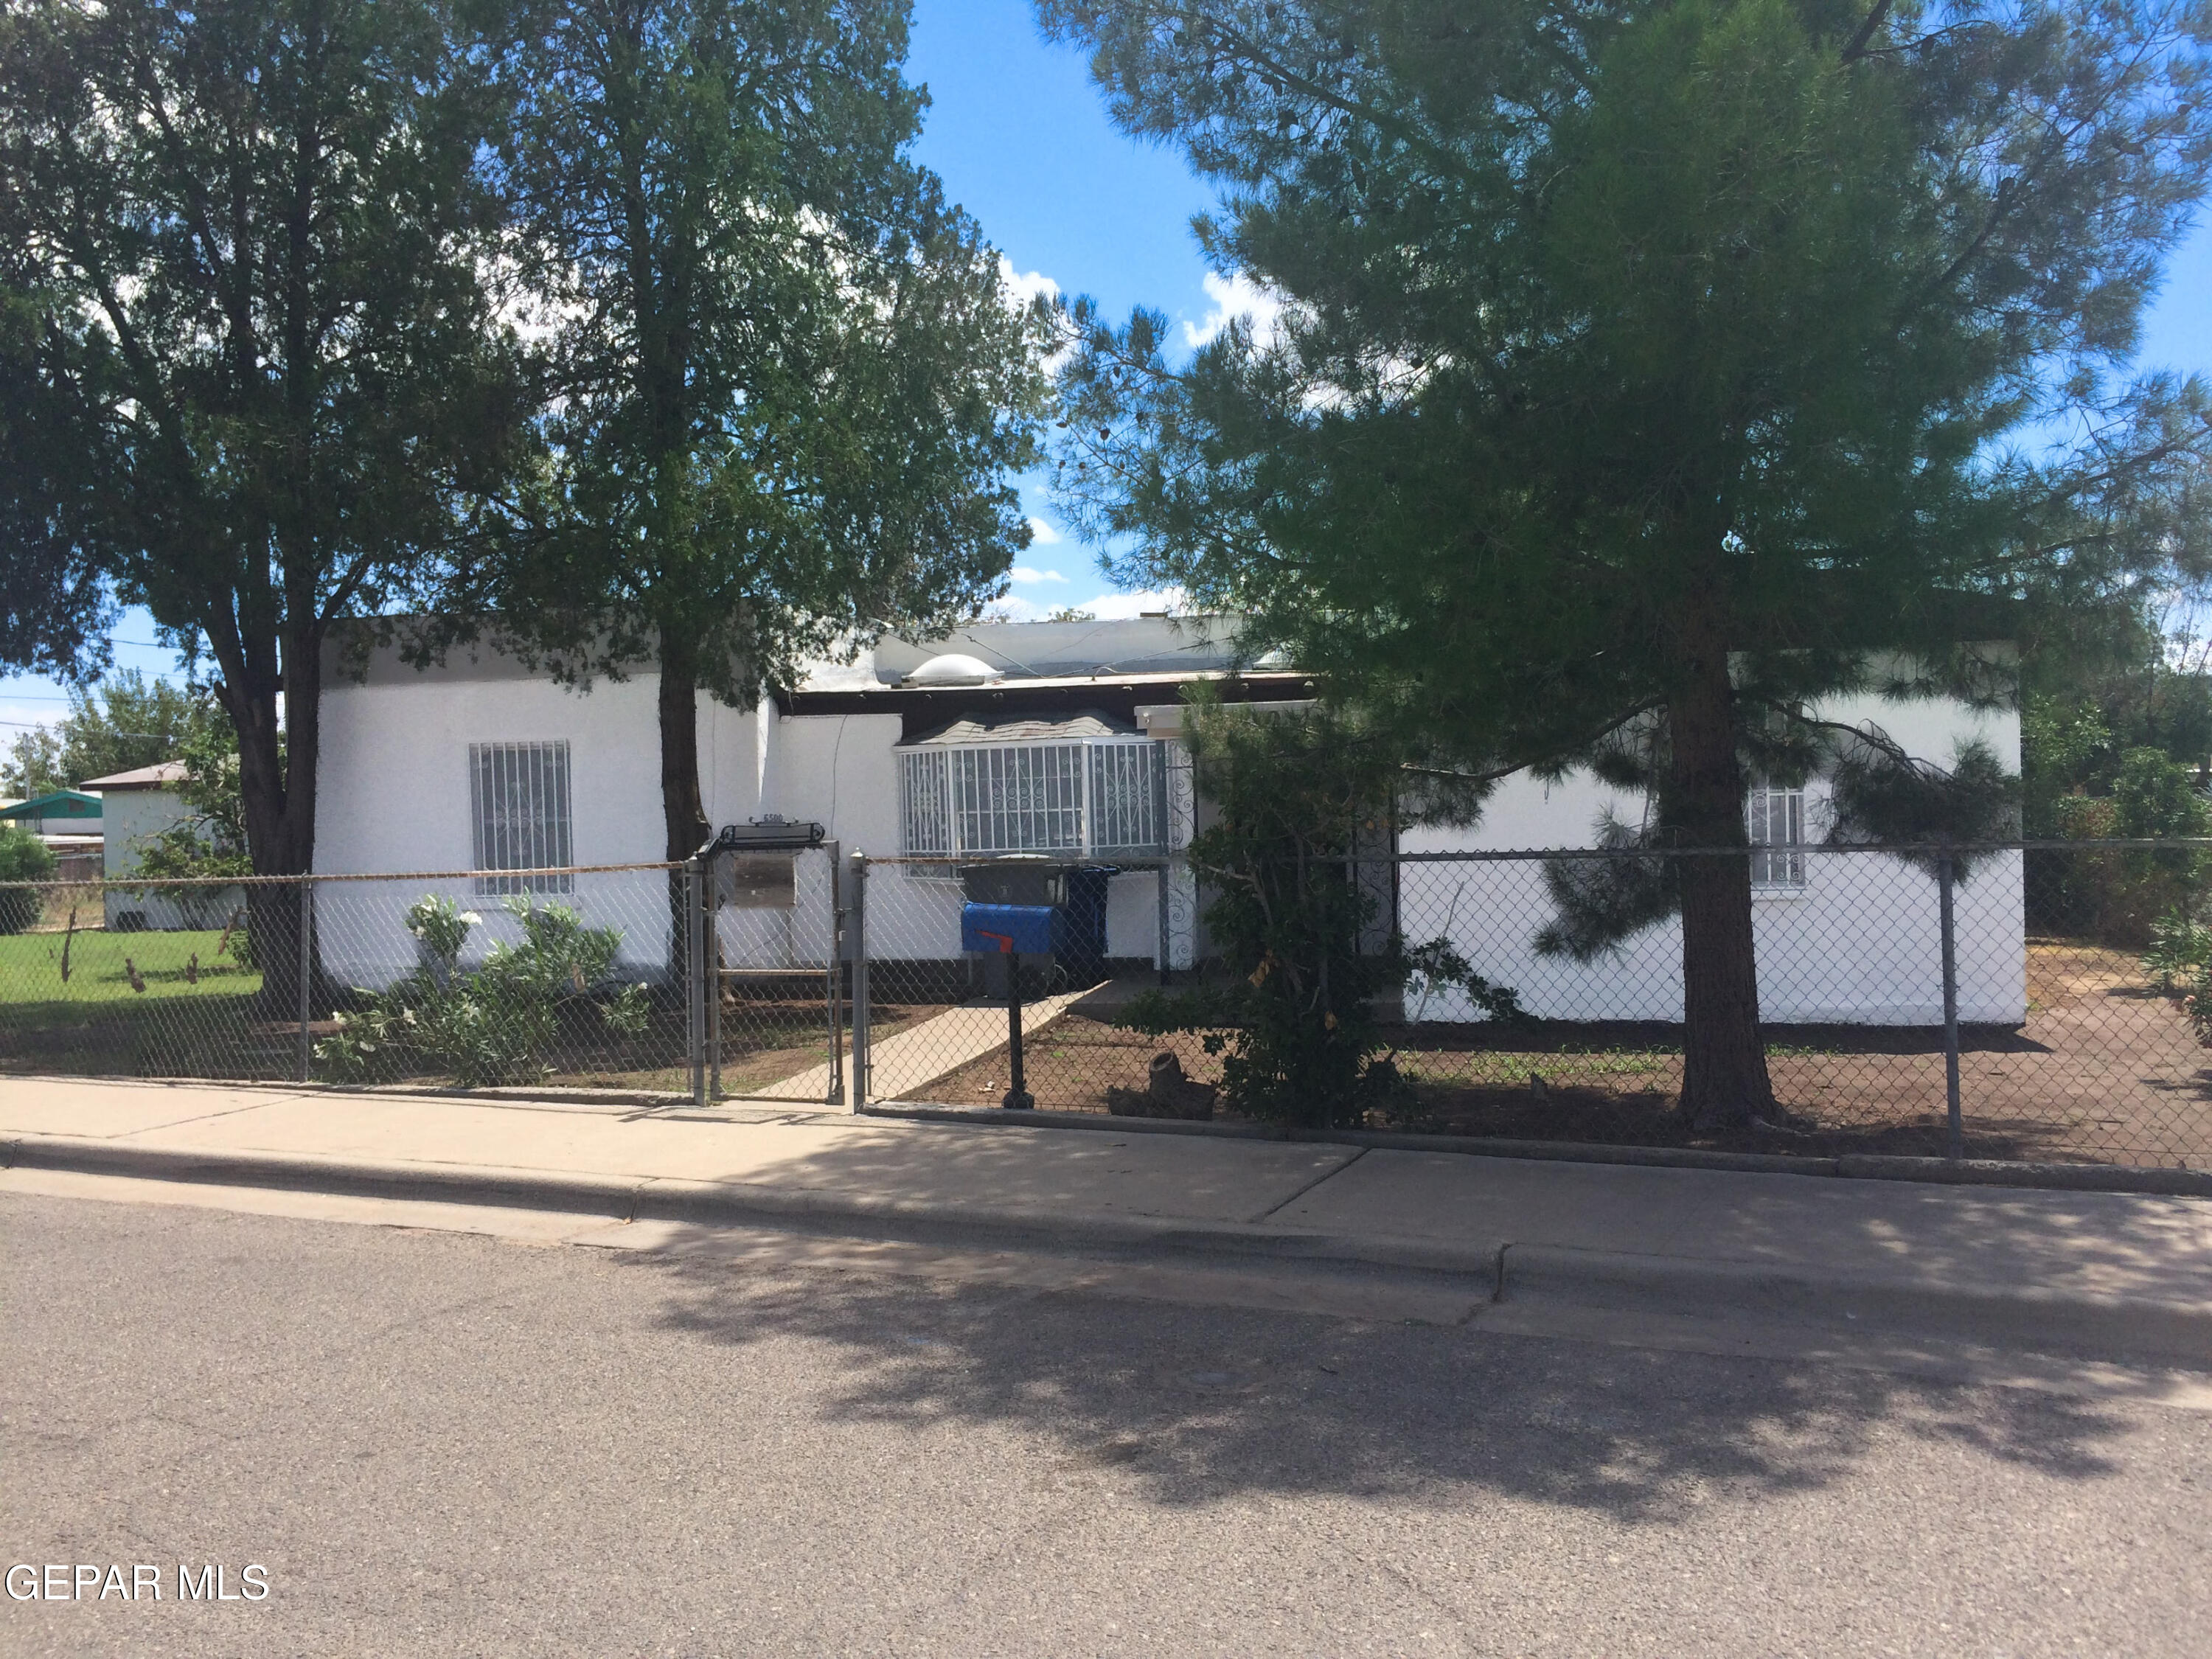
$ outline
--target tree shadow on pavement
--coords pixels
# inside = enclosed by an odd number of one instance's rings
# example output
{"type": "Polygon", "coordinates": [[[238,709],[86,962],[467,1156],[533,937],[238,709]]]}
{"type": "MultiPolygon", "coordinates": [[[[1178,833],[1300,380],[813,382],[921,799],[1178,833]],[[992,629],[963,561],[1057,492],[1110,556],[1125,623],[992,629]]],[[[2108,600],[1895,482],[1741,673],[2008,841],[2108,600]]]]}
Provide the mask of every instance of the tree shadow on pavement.
{"type": "Polygon", "coordinates": [[[1486,1334],[1477,1328],[1395,1323],[1133,1300],[1100,1292],[1019,1290],[825,1268],[769,1273],[682,1244],[630,1260],[663,1281],[666,1326],[738,1350],[788,1343],[829,1344],[845,1360],[839,1386],[798,1406],[832,1420],[888,1425],[911,1431],[921,1455],[952,1431],[990,1430],[1010,1437],[1047,1472],[1118,1467],[1148,1502],[1176,1510],[1238,1496],[1369,1498],[1462,1510],[1488,1495],[1589,1510],[1637,1522],[1678,1522],[1715,1503],[1741,1504],[1842,1483],[1885,1437],[1921,1437],[2066,1480],[2095,1480],[2116,1470],[2111,1455],[2131,1427],[2122,1407],[2016,1389],[1958,1387],[1837,1367],[1486,1334]]]}

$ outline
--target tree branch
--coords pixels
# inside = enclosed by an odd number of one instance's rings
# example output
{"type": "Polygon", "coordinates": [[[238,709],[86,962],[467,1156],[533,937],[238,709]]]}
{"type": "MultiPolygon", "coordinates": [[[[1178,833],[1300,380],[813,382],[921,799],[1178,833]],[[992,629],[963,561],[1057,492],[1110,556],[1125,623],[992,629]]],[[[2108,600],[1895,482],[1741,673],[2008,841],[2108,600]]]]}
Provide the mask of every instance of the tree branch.
{"type": "Polygon", "coordinates": [[[1839,60],[1845,64],[1855,62],[1865,55],[1874,36],[1886,20],[1891,9],[1892,0],[1878,0],[1842,51],[1839,60]]]}

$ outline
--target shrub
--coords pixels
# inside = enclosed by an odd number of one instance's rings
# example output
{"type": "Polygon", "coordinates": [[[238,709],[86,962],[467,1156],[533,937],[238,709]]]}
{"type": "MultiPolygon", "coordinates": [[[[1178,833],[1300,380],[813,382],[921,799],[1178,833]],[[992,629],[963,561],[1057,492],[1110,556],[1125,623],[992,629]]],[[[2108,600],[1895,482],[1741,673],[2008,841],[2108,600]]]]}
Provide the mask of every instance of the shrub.
{"type": "Polygon", "coordinates": [[[544,1077],[563,1013],[589,1009],[605,1030],[633,1036],[642,1030],[649,1011],[645,988],[633,983],[603,1002],[592,995],[611,973],[622,936],[616,929],[586,927],[575,908],[515,896],[503,905],[521,924],[525,938],[520,945],[494,944],[474,972],[462,972],[459,961],[469,933],[482,919],[444,898],[427,897],[409,909],[406,924],[428,958],[422,967],[382,994],[357,991],[365,1006],[337,1015],[338,1032],[317,1046],[317,1055],[334,1075],[354,1080],[394,1073],[421,1060],[449,1072],[465,1088],[530,1082],[544,1077]]]}
{"type": "Polygon", "coordinates": [[[2203,971],[2212,967],[2212,927],[2194,921],[2185,911],[2176,907],[2151,925],[2149,945],[2142,960],[2145,972],[2156,981],[2161,991],[2171,992],[2176,981],[2195,981],[2203,971]]]}
{"type": "MultiPolygon", "coordinates": [[[[51,878],[56,867],[54,855],[40,838],[14,824],[0,824],[0,882],[36,882],[51,878]]],[[[0,934],[21,933],[39,921],[42,902],[40,893],[24,888],[0,888],[0,934]]]]}
{"type": "Polygon", "coordinates": [[[2191,977],[2190,991],[2181,999],[2182,1009],[2201,1045],[2212,1046],[2212,963],[2197,967],[2191,977]]]}
{"type": "Polygon", "coordinates": [[[1418,977],[1432,986],[1459,985],[1494,1017],[1516,1013],[1514,993],[1486,982],[1442,939],[1413,949],[1394,933],[1377,936],[1378,901],[1359,872],[1362,850],[1385,846],[1398,763],[1368,736],[1326,710],[1257,715],[1200,704],[1193,709],[1192,745],[1201,790],[1220,806],[1220,820],[1191,842],[1192,867],[1216,892],[1204,915],[1224,971],[1216,981],[1182,992],[1151,991],[1133,1000],[1119,1023],[1152,1036],[1180,1030],[1199,1033],[1208,1053],[1224,1056],[1222,1093],[1229,1106],[1258,1119],[1315,1127],[1358,1124],[1370,1109],[1403,1109],[1411,1091],[1393,1064],[1376,1006],[1418,977]]]}
{"type": "MultiPolygon", "coordinates": [[[[2160,919],[2179,910],[2193,915],[2212,872],[2212,859],[2196,848],[2050,850],[2030,856],[2027,896],[2034,925],[2124,947],[2147,948],[2160,919]]],[[[2197,791],[2192,773],[2159,750],[2139,747],[2125,752],[2110,798],[2061,797],[2050,803],[2049,822],[2059,837],[2069,840],[2195,838],[2212,833],[2212,805],[2197,791]]]]}

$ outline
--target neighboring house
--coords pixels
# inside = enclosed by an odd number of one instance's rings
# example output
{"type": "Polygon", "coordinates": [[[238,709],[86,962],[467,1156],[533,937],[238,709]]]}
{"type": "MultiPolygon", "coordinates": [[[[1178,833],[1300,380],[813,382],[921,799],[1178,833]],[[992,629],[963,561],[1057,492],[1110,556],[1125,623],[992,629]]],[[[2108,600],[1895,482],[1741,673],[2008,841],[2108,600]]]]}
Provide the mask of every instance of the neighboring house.
{"type": "Polygon", "coordinates": [[[61,880],[90,880],[99,874],[103,842],[103,809],[100,796],[79,788],[52,792],[27,799],[0,804],[0,823],[9,823],[38,836],[57,859],[54,878],[61,880]]]}
{"type": "Polygon", "coordinates": [[[82,788],[60,790],[0,806],[0,821],[11,823],[47,840],[100,840],[103,832],[103,804],[101,796],[82,788]]]}
{"type": "MultiPolygon", "coordinates": [[[[700,698],[700,768],[707,813],[716,824],[771,817],[821,822],[843,853],[944,860],[878,866],[870,878],[866,928],[872,957],[948,961],[959,957],[957,860],[1036,853],[1121,866],[1108,891],[1107,955],[1126,963],[1188,968],[1203,947],[1196,887],[1179,871],[1164,895],[1157,865],[1202,822],[1181,738],[1183,687],[1211,680],[1231,700],[1295,703],[1314,687],[1293,669],[1237,669],[1226,619],[1153,617],[1114,622],[981,624],[927,645],[886,638],[850,665],[825,664],[747,710],[700,698]]],[[[655,675],[647,670],[576,693],[487,647],[418,673],[388,647],[372,651],[357,681],[334,641],[322,712],[317,872],[353,874],[604,865],[658,860],[662,852],[655,675]]],[[[1894,860],[1808,856],[1790,848],[1818,837],[1820,790],[1757,796],[1753,827],[1777,848],[1759,858],[1762,983],[1771,1018],[1925,1023],[1933,994],[1916,929],[1935,927],[1932,883],[1894,860]]],[[[1630,941],[1622,961],[1580,965],[1533,957],[1529,942],[1547,913],[1540,865],[1408,865],[1391,896],[1409,939],[1448,936],[1491,978],[1519,987],[1535,1013],[1578,1018],[1680,1018],[1679,935],[1670,925],[1630,941]]],[[[472,950],[513,930],[494,908],[514,887],[567,893],[591,920],[624,923],[623,960],[648,972],[666,958],[665,899],[656,875],[586,875],[348,885],[343,915],[318,913],[326,962],[352,984],[386,984],[415,964],[400,916],[422,892],[442,887],[488,918],[472,950]]],[[[1407,830],[1403,850],[1587,847],[1607,800],[1631,818],[1638,807],[1584,778],[1548,785],[1516,776],[1499,789],[1477,830],[1407,830]]],[[[2024,953],[2017,856],[1960,890],[1962,978],[1968,1018],[2017,1021],[2024,1013],[2024,953]]],[[[773,927],[724,918],[725,952],[739,967],[817,965],[828,935],[827,858],[806,855],[773,927]]],[[[1915,753],[1948,763],[1956,741],[1980,736],[2016,771],[2018,720],[1943,702],[1899,705],[1869,700],[1819,710],[1826,719],[1875,720],[1915,753]]],[[[1442,997],[1425,1011],[1430,1018],[1468,1018],[1466,1005],[1442,997]]]]}
{"type": "MultiPolygon", "coordinates": [[[[126,882],[138,872],[144,847],[171,828],[196,816],[176,791],[186,771],[183,762],[166,762],[86,781],[86,787],[100,789],[105,805],[106,826],[103,872],[109,884],[126,882]]],[[[242,890],[234,887],[170,887],[132,890],[111,885],[106,899],[106,925],[112,930],[160,930],[218,927],[243,904],[242,890]]]]}

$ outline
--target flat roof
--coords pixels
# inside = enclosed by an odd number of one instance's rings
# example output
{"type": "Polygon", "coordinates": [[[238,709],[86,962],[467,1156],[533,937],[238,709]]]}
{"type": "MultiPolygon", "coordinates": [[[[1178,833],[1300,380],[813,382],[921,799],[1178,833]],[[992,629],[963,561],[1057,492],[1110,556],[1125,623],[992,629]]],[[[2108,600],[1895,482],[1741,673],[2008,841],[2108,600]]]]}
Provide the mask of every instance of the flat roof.
{"type": "Polygon", "coordinates": [[[1259,672],[1234,676],[1187,672],[1170,674],[1064,677],[1003,680],[980,686],[895,688],[825,691],[786,691],[775,699],[781,713],[792,716],[860,714],[899,715],[902,721],[902,741],[910,743],[933,735],[955,720],[971,720],[992,726],[1016,719],[1056,720],[1093,713],[1137,728],[1136,708],[1175,702],[1181,686],[1201,682],[1212,684],[1225,702],[1297,700],[1316,695],[1313,679],[1294,672],[1259,672]]]}

